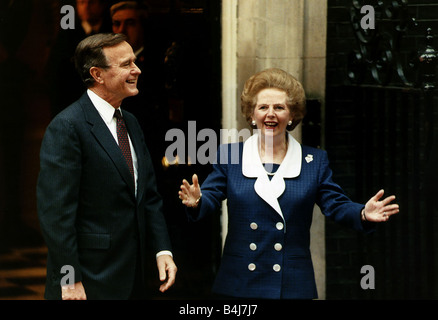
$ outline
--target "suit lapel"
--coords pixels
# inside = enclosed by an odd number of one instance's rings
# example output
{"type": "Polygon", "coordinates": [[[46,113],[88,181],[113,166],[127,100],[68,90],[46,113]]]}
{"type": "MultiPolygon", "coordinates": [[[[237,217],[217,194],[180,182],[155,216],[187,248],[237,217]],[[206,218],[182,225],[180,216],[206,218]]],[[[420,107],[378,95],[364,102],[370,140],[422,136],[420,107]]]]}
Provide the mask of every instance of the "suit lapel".
{"type": "MultiPolygon", "coordinates": [[[[125,123],[127,127],[128,133],[134,148],[135,153],[137,158],[137,176],[142,178],[145,163],[143,150],[142,145],[143,143],[141,139],[141,133],[135,130],[134,120],[131,114],[124,111],[124,115],[125,123]]],[[[143,194],[145,180],[138,178],[137,183],[137,193],[138,201],[140,201],[143,194]]]]}
{"type": "Polygon", "coordinates": [[[126,161],[120,149],[111,133],[86,93],[85,93],[80,100],[85,116],[86,121],[91,125],[91,132],[94,136],[99,144],[106,152],[116,167],[122,177],[129,186],[134,196],[135,194],[134,183],[126,161]]]}

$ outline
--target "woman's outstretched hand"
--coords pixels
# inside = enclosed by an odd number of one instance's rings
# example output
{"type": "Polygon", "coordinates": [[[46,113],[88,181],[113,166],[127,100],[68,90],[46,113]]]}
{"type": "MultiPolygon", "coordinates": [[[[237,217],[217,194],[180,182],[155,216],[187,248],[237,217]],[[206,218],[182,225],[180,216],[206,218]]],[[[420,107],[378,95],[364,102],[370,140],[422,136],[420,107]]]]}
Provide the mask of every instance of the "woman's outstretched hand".
{"type": "Polygon", "coordinates": [[[395,196],[393,195],[386,198],[380,201],[380,200],[384,194],[384,190],[382,189],[366,203],[365,207],[361,214],[361,218],[363,221],[378,222],[384,222],[388,220],[390,216],[399,212],[399,204],[391,204],[392,201],[395,200],[395,196]]]}
{"type": "Polygon", "coordinates": [[[198,180],[198,178],[196,174],[195,173],[192,177],[192,185],[191,185],[184,179],[180,188],[181,189],[178,193],[179,197],[182,201],[182,203],[188,207],[197,207],[197,206],[202,195],[198,180]]]}

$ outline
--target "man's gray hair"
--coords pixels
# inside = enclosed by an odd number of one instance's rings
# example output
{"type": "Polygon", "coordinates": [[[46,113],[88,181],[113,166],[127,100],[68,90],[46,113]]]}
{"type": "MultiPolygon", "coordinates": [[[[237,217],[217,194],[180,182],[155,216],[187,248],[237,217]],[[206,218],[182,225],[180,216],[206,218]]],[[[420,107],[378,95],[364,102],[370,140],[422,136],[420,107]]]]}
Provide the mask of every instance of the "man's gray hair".
{"type": "Polygon", "coordinates": [[[127,40],[126,36],[122,34],[108,33],[102,33],[90,36],[81,41],[76,48],[74,59],[76,69],[88,89],[96,82],[89,72],[92,67],[97,67],[105,69],[109,68],[109,66],[105,55],[103,49],[107,47],[113,47],[127,40]]]}

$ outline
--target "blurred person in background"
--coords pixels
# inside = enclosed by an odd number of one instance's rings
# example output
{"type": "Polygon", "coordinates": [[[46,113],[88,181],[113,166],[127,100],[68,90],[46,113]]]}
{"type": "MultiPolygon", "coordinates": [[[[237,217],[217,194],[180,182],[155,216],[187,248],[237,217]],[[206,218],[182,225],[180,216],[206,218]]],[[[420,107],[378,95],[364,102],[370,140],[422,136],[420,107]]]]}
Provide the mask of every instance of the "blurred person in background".
{"type": "Polygon", "coordinates": [[[103,32],[111,32],[111,22],[109,14],[109,0],[76,0],[75,7],[75,29],[61,29],[58,34],[53,45],[48,61],[48,86],[50,98],[52,117],[79,98],[82,94],[85,88],[74,67],[74,55],[75,49],[79,42],[90,35],[103,32]]]}

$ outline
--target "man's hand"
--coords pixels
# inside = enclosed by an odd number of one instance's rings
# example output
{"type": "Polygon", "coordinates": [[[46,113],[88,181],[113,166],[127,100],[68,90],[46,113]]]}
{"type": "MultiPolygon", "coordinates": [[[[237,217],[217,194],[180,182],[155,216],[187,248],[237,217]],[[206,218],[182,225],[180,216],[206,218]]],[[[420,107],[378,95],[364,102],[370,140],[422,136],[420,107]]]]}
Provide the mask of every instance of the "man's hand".
{"type": "Polygon", "coordinates": [[[82,282],[77,282],[72,286],[68,285],[64,286],[61,287],[62,299],[63,300],[86,300],[87,298],[85,292],[85,290],[82,284],[82,282]]]}
{"type": "Polygon", "coordinates": [[[164,292],[167,290],[174,284],[176,276],[177,268],[174,262],[172,257],[169,255],[165,254],[158,257],[157,258],[157,265],[159,273],[159,278],[161,282],[165,282],[160,286],[159,291],[164,292]]]}

